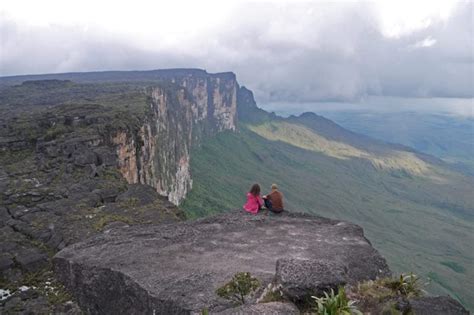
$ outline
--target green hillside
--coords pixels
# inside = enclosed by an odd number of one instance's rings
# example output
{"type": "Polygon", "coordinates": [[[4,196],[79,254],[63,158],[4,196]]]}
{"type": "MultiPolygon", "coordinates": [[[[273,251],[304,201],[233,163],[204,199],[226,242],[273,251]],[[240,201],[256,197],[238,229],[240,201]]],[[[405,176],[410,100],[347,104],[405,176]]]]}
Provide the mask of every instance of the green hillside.
{"type": "Polygon", "coordinates": [[[204,142],[199,148],[195,148],[192,157],[193,189],[183,205],[189,216],[196,217],[242,207],[245,199],[245,194],[252,183],[257,182],[261,184],[265,193],[273,182],[278,183],[285,195],[287,209],[291,211],[303,211],[334,218],[348,220],[363,226],[366,235],[388,260],[394,272],[414,272],[432,281],[427,290],[437,293],[453,295],[469,308],[474,309],[474,279],[473,260],[474,197],[472,193],[473,180],[449,169],[441,162],[399,146],[387,145],[347,131],[326,119],[315,115],[305,115],[287,119],[267,118],[250,125],[241,124],[239,133],[226,132],[204,142]]]}
{"type": "Polygon", "coordinates": [[[439,113],[431,113],[403,112],[389,113],[370,111],[334,111],[332,112],[324,112],[323,115],[333,120],[347,129],[389,142],[404,144],[418,150],[438,157],[455,166],[460,170],[474,175],[474,118],[467,116],[458,116],[439,113]]]}

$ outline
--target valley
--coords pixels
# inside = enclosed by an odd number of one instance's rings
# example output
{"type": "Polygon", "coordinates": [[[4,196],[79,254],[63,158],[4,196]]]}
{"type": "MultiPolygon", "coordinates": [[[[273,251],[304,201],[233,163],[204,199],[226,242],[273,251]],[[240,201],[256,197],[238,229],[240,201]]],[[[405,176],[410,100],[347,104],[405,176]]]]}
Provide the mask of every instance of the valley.
{"type": "Polygon", "coordinates": [[[417,150],[440,158],[456,167],[460,171],[474,175],[474,118],[470,116],[463,116],[446,113],[414,112],[391,112],[387,113],[374,111],[322,111],[322,115],[331,119],[349,130],[391,143],[399,143],[413,148],[417,150]]]}
{"type": "Polygon", "coordinates": [[[322,117],[312,114],[305,114],[299,117],[285,119],[266,116],[261,123],[240,124],[239,133],[223,133],[205,142],[192,153],[191,168],[194,180],[193,189],[182,206],[188,214],[195,217],[242,207],[247,190],[254,181],[260,183],[265,193],[275,181],[285,194],[287,208],[291,211],[307,212],[332,218],[348,220],[361,225],[376,248],[381,251],[395,272],[413,272],[419,274],[428,284],[427,291],[453,295],[470,307],[474,288],[472,262],[474,258],[472,251],[474,220],[474,197],[472,193],[473,181],[472,177],[460,174],[441,161],[399,145],[390,145],[348,131],[322,117]]]}

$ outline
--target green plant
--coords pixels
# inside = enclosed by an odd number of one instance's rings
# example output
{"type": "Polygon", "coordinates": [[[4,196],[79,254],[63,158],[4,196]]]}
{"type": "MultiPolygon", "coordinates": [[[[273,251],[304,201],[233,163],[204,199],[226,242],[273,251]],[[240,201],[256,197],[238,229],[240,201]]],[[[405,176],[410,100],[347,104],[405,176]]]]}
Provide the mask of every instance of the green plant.
{"type": "Polygon", "coordinates": [[[132,197],[124,200],[120,202],[120,205],[126,208],[134,208],[138,206],[139,205],[139,201],[138,198],[136,198],[132,197]]]}
{"type": "Polygon", "coordinates": [[[46,130],[45,136],[44,136],[46,141],[53,140],[59,137],[64,134],[68,133],[72,131],[72,128],[70,128],[62,124],[55,124],[55,125],[46,130]]]}
{"type": "Polygon", "coordinates": [[[51,306],[55,305],[59,305],[71,300],[72,300],[72,296],[66,291],[65,287],[61,284],[57,282],[54,282],[54,287],[45,287],[43,288],[43,292],[47,297],[48,302],[51,306]],[[47,291],[49,288],[49,292],[47,291]]]}
{"type": "Polygon", "coordinates": [[[232,279],[232,280],[216,290],[216,294],[222,297],[233,301],[239,304],[245,304],[245,296],[256,290],[260,285],[259,280],[251,276],[249,272],[241,272],[235,274],[232,279]]]}
{"type": "Polygon", "coordinates": [[[321,315],[363,315],[354,305],[355,301],[350,301],[346,295],[344,287],[339,287],[337,295],[332,288],[330,294],[324,291],[324,297],[317,297],[313,296],[316,302],[316,314],[321,315]]]}
{"type": "Polygon", "coordinates": [[[360,310],[368,312],[376,308],[378,309],[383,308],[382,314],[402,314],[395,306],[396,302],[400,299],[406,299],[415,296],[415,297],[422,296],[424,292],[422,289],[426,284],[419,283],[420,279],[413,274],[403,274],[398,277],[388,277],[365,281],[359,283],[355,286],[349,287],[347,294],[350,298],[358,301],[357,305],[360,310]]]}
{"type": "Polygon", "coordinates": [[[388,280],[386,286],[394,291],[398,294],[409,297],[412,296],[417,296],[421,295],[421,290],[419,282],[419,277],[411,273],[407,275],[401,274],[399,278],[388,280]]]}
{"type": "Polygon", "coordinates": [[[284,301],[284,298],[281,291],[279,290],[268,290],[264,296],[260,299],[259,303],[264,303],[275,302],[284,301]]]}

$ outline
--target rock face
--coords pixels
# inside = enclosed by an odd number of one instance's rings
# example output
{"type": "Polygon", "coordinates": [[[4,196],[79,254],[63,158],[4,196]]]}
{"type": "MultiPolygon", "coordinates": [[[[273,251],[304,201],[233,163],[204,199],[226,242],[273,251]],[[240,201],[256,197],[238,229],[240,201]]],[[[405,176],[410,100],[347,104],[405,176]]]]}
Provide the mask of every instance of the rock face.
{"type": "Polygon", "coordinates": [[[75,82],[58,80],[28,81],[16,86],[1,86],[0,93],[0,236],[0,276],[11,282],[21,282],[21,273],[38,271],[47,266],[48,256],[68,245],[102,231],[109,223],[118,221],[128,224],[147,224],[180,219],[184,215],[176,206],[191,188],[192,181],[189,166],[191,146],[199,144],[201,138],[226,130],[236,130],[236,107],[238,86],[234,73],[209,74],[201,70],[185,69],[142,73],[138,77],[116,78],[119,82],[128,79],[127,83],[109,83],[79,84],[75,82]],[[132,195],[126,191],[138,186],[144,193],[132,195]],[[149,204],[141,204],[142,196],[148,200],[149,204]],[[150,192],[148,185],[156,191],[150,192]]]}
{"type": "Polygon", "coordinates": [[[469,313],[460,303],[450,297],[444,296],[440,296],[436,297],[425,297],[413,299],[409,301],[410,306],[413,313],[419,315],[468,315],[469,313]]]}
{"type": "Polygon", "coordinates": [[[196,76],[177,73],[166,78],[171,84],[175,84],[180,88],[172,90],[165,87],[155,86],[147,89],[150,111],[139,131],[134,133],[121,130],[112,136],[112,142],[117,145],[120,171],[129,183],[141,183],[150,185],[176,205],[180,203],[192,186],[192,180],[190,170],[190,154],[191,146],[198,145],[203,135],[211,135],[224,130],[236,130],[237,92],[239,88],[234,74],[230,73],[200,75],[196,76]]]}
{"type": "Polygon", "coordinates": [[[293,304],[289,303],[273,302],[263,303],[256,304],[246,305],[239,307],[228,309],[218,313],[215,315],[278,315],[299,315],[300,313],[297,307],[293,304]]]}
{"type": "MultiPolygon", "coordinates": [[[[154,187],[159,194],[167,197],[175,206],[180,203],[192,186],[189,162],[191,146],[198,145],[204,136],[210,136],[225,130],[235,130],[237,123],[237,100],[239,87],[234,74],[230,72],[210,74],[202,70],[192,69],[173,69],[171,70],[134,73],[122,73],[117,77],[103,73],[97,76],[102,78],[85,80],[95,82],[94,84],[76,84],[84,80],[80,75],[74,77],[75,82],[52,79],[41,81],[27,81],[18,86],[6,87],[1,84],[10,81],[5,78],[0,79],[0,108],[15,111],[29,107],[36,109],[68,104],[81,105],[74,115],[63,109],[60,115],[53,110],[49,111],[42,128],[46,129],[56,127],[51,137],[69,128],[87,125],[110,125],[99,133],[89,134],[91,143],[86,143],[82,155],[76,157],[75,164],[79,166],[100,165],[103,160],[97,161],[96,147],[105,145],[114,146],[118,162],[112,154],[104,158],[108,162],[118,163],[119,170],[129,184],[142,183],[154,187]],[[121,113],[112,112],[109,117],[98,117],[94,115],[98,105],[105,104],[115,107],[112,111],[117,111],[124,107],[129,111],[129,117],[121,113]],[[126,121],[133,116],[138,116],[136,121],[126,121]],[[119,81],[128,83],[103,83],[119,81]]],[[[0,149],[5,151],[27,148],[43,139],[45,133],[38,133],[39,139],[34,137],[26,129],[12,133],[9,122],[0,126],[0,149]]],[[[49,141],[43,141],[49,154],[63,153],[55,145],[51,146],[49,141]]],[[[72,154],[76,149],[73,144],[67,148],[72,154]]],[[[98,172],[94,167],[90,173],[98,172]]]]}
{"type": "Polygon", "coordinates": [[[230,310],[234,305],[216,295],[215,290],[230,280],[235,273],[247,271],[259,279],[262,289],[255,294],[262,294],[263,288],[269,284],[278,285],[296,301],[304,296],[317,293],[323,287],[333,287],[335,283],[351,283],[390,274],[386,262],[364,237],[362,229],[354,224],[306,215],[285,213],[279,216],[251,215],[238,211],[190,222],[136,228],[132,227],[116,229],[62,250],[54,258],[54,268],[59,278],[74,295],[82,309],[88,314],[113,314],[123,312],[130,314],[197,314],[206,308],[212,313],[239,314],[239,309],[230,310]],[[336,266],[333,274],[325,275],[332,266],[336,266]]]}

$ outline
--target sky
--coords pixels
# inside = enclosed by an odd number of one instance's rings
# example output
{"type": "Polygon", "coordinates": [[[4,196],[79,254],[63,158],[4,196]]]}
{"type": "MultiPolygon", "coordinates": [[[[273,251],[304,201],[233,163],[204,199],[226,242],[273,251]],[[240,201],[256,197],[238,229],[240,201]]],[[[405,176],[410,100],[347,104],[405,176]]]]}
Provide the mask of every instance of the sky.
{"type": "Polygon", "coordinates": [[[107,70],[143,70],[180,67],[205,69],[209,72],[234,71],[239,82],[254,91],[257,101],[262,104],[315,103],[365,104],[378,97],[398,98],[402,100],[425,99],[443,99],[445,103],[467,104],[472,115],[474,90],[474,2],[470,1],[354,1],[300,1],[296,0],[266,1],[209,0],[189,1],[176,0],[168,1],[46,0],[40,1],[2,0],[0,7],[0,75],[5,75],[107,70]]]}

